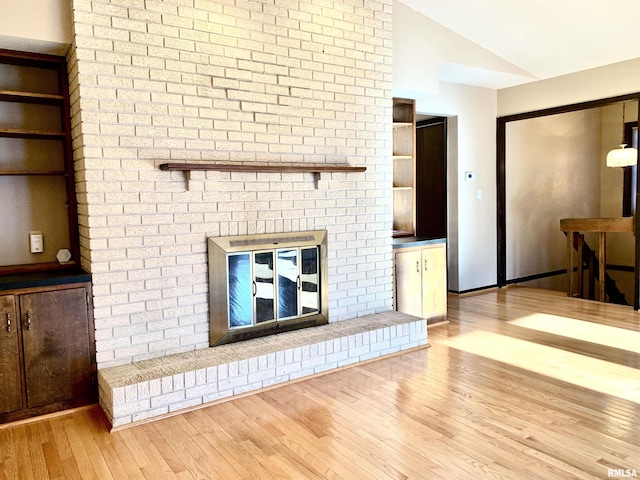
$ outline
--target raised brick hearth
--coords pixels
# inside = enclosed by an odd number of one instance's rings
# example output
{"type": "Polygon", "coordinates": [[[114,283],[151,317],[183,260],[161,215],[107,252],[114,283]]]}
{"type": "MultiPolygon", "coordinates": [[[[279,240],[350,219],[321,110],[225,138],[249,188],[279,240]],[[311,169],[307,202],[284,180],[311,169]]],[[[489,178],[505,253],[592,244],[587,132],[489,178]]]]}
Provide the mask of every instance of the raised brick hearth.
{"type": "Polygon", "coordinates": [[[100,403],[113,427],[120,427],[136,422],[200,406],[226,398],[390,354],[428,344],[425,320],[398,312],[387,312],[322,326],[226,345],[103,369],[99,370],[100,403]]]}

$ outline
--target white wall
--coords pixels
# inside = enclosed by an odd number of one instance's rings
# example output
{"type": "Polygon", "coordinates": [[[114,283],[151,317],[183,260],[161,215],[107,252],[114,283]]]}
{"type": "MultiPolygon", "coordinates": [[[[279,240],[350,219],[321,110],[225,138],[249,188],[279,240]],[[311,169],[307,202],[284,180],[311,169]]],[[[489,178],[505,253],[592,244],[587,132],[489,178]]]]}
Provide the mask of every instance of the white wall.
{"type": "Polygon", "coordinates": [[[498,116],[505,116],[520,113],[600,99],[638,92],[640,88],[638,81],[640,77],[640,58],[558,77],[499,90],[498,95],[498,116]]]}
{"type": "Polygon", "coordinates": [[[418,113],[431,114],[456,118],[457,138],[448,138],[457,145],[449,147],[448,189],[449,203],[449,250],[450,290],[463,291],[497,284],[496,182],[495,168],[496,150],[496,90],[441,82],[439,95],[418,99],[416,107],[418,113]],[[465,172],[473,172],[473,180],[465,180],[465,172]]]}
{"type": "Polygon", "coordinates": [[[439,92],[439,81],[452,81],[462,73],[467,78],[473,78],[477,85],[483,85],[487,81],[494,85],[510,85],[515,81],[530,81],[534,78],[524,70],[417,12],[398,1],[394,0],[393,7],[394,97],[419,98],[427,94],[434,94],[439,92]]]}
{"type": "Polygon", "coordinates": [[[393,0],[393,96],[403,98],[416,98],[427,93],[437,93],[439,87],[438,68],[439,57],[436,50],[429,47],[429,29],[425,27],[426,17],[417,14],[403,4],[393,0]]]}
{"type": "Polygon", "coordinates": [[[72,26],[71,0],[1,0],[0,5],[0,48],[61,55],[65,54],[71,42],[72,26]]]}
{"type": "Polygon", "coordinates": [[[508,280],[564,269],[566,265],[566,238],[560,230],[560,219],[574,217],[598,217],[600,209],[600,181],[601,109],[598,108],[511,122],[506,127],[506,272],[508,280]]]}

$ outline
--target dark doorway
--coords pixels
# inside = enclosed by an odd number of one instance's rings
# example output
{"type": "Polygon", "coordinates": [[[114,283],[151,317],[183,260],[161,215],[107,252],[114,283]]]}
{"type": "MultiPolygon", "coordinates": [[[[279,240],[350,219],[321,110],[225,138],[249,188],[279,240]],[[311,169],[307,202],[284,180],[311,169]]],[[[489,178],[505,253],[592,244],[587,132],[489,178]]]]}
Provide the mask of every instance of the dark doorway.
{"type": "Polygon", "coordinates": [[[446,118],[439,117],[417,122],[416,129],[416,235],[420,237],[433,238],[447,238],[447,178],[446,139],[447,135],[446,118]]]}

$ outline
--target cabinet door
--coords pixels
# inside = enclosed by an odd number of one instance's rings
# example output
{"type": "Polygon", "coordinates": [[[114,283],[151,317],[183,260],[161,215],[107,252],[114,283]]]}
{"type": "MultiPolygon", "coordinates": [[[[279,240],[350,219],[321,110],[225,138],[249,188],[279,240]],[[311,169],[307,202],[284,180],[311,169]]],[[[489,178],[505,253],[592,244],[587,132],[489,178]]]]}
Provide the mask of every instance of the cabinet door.
{"type": "Polygon", "coordinates": [[[427,319],[437,318],[446,316],[446,300],[447,293],[446,270],[446,248],[443,244],[433,247],[422,249],[422,260],[423,274],[422,278],[423,292],[423,317],[427,319]]]}
{"type": "Polygon", "coordinates": [[[402,312],[422,318],[422,258],[420,250],[403,252],[396,252],[395,257],[396,293],[396,310],[402,312]]]}
{"type": "Polygon", "coordinates": [[[0,413],[14,411],[22,408],[22,390],[20,364],[20,354],[18,330],[18,323],[16,318],[15,299],[13,295],[0,296],[0,413]]]}
{"type": "Polygon", "coordinates": [[[86,299],[86,291],[83,287],[72,289],[20,295],[20,301],[28,407],[35,407],[85,396],[91,389],[91,357],[88,315],[86,299]]]}

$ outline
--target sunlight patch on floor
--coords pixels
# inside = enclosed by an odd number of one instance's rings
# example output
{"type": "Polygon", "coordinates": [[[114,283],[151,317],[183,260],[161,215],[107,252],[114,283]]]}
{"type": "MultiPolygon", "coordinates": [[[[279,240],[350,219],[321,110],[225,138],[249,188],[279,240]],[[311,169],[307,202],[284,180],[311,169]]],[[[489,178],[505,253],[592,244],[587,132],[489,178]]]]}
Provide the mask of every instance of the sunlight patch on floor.
{"type": "Polygon", "coordinates": [[[540,313],[536,313],[508,322],[516,326],[588,342],[624,350],[635,353],[640,353],[640,332],[559,316],[540,313]]]}
{"type": "Polygon", "coordinates": [[[439,342],[450,347],[511,365],[575,385],[640,404],[640,370],[539,344],[489,332],[478,331],[459,335],[439,342]]]}

